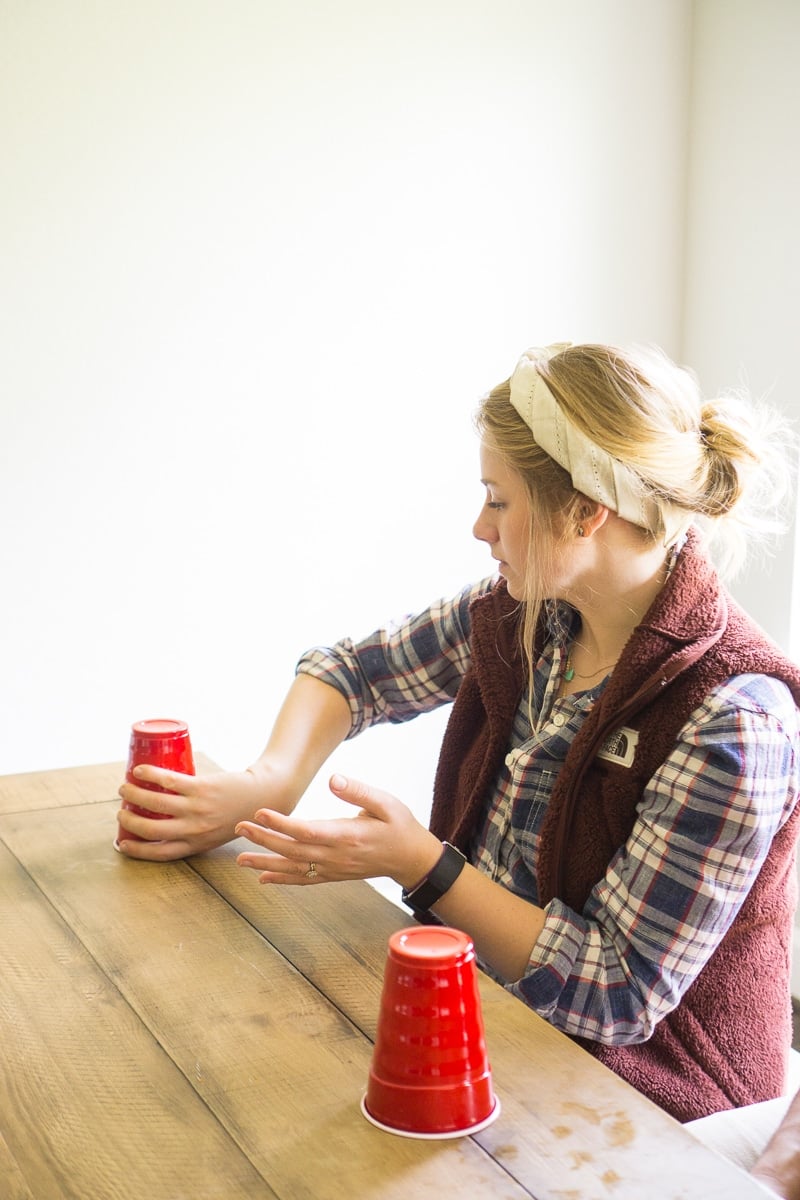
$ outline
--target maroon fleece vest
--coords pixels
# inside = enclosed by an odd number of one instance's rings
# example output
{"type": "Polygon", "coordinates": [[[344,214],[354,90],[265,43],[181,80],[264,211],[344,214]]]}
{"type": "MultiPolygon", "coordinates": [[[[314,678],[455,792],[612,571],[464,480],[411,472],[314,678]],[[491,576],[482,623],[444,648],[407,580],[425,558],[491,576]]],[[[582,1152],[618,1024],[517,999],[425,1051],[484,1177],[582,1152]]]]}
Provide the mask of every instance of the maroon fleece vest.
{"type": "MultiPolygon", "coordinates": [[[[785,680],[800,707],[800,672],[724,591],[713,568],[699,551],[697,535],[691,533],[668,581],[629,641],[613,673],[569,749],[543,821],[537,877],[541,905],[556,896],[578,912],[633,828],[642,789],[674,747],[680,727],[711,690],[734,674],[756,672],[785,680]],[[610,733],[624,726],[638,732],[638,745],[630,768],[595,756],[610,733]]],[[[674,1011],[662,1019],[649,1041],[631,1046],[606,1046],[578,1039],[587,1050],[681,1121],[780,1095],[791,1037],[790,954],[796,896],[795,853],[800,824],[800,805],[775,838],[764,865],[731,928],[674,1011]]],[[[519,646],[518,608],[502,583],[472,605],[471,663],[453,706],[437,769],[431,828],[465,850],[485,810],[486,800],[507,751],[512,724],[527,678],[519,646]]]]}

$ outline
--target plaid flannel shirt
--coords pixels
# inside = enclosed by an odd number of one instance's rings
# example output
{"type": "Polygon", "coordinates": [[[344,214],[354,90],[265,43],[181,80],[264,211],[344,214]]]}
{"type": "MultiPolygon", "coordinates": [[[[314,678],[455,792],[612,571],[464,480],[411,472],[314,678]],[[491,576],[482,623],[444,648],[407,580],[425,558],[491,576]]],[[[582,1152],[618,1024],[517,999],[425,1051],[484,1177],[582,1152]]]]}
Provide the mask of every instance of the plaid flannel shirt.
{"type": "MultiPolygon", "coordinates": [[[[545,923],[522,978],[505,986],[564,1032],[610,1045],[647,1040],[658,1021],[676,1006],[731,924],[766,856],[775,833],[791,814],[800,790],[800,715],[785,684],[765,676],[742,674],[711,692],[685,723],[673,751],[645,787],[634,828],[578,914],[556,899],[545,907],[545,923]]],[[[552,632],[534,672],[532,729],[525,695],[517,712],[507,754],[471,846],[471,862],[498,883],[538,904],[536,877],[539,830],[556,775],[574,737],[603,686],[559,700],[557,693],[568,646],[580,618],[567,605],[559,605],[552,632]]],[[[373,724],[405,721],[453,700],[470,661],[470,602],[492,585],[488,579],[356,643],[350,639],[305,653],[296,668],[337,687],[348,700],[352,720],[350,738],[373,724]]]]}

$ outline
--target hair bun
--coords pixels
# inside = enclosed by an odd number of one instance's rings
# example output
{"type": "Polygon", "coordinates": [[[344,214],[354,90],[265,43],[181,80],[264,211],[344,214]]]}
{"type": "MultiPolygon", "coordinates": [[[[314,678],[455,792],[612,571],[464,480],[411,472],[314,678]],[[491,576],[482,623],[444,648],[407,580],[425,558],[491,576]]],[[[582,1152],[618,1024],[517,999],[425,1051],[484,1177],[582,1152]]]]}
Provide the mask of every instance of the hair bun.
{"type": "Polygon", "coordinates": [[[734,508],[742,496],[748,474],[759,463],[759,456],[754,448],[757,444],[751,413],[734,396],[704,401],[700,412],[699,434],[705,450],[706,474],[702,511],[706,516],[715,517],[725,515],[734,508]]]}

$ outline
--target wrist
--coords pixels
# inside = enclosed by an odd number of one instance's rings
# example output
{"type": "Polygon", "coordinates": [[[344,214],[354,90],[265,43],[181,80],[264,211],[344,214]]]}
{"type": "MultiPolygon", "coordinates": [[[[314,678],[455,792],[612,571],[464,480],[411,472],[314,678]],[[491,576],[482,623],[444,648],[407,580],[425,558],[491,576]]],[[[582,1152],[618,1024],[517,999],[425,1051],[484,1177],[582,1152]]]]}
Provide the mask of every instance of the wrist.
{"type": "Polygon", "coordinates": [[[403,861],[392,869],[391,875],[404,891],[413,891],[429,874],[433,870],[442,854],[442,841],[425,826],[420,825],[411,833],[402,839],[403,849],[403,861]]]}
{"type": "Polygon", "coordinates": [[[459,850],[446,841],[441,843],[441,850],[436,862],[426,875],[410,888],[402,890],[402,901],[415,912],[426,913],[446,894],[455,882],[466,864],[466,856],[459,850]]]}
{"type": "Polygon", "coordinates": [[[255,807],[267,807],[287,814],[292,812],[302,795],[303,789],[297,783],[291,771],[272,760],[261,758],[246,768],[244,774],[253,780],[253,793],[256,798],[255,807]]]}

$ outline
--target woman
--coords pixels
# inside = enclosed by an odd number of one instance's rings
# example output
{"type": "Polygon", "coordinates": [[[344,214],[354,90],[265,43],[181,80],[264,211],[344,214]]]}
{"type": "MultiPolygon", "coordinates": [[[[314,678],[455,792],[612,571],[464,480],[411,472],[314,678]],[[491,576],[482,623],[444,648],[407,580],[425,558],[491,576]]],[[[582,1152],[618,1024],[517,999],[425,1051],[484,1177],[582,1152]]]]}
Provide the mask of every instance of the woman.
{"type": "MultiPolygon", "coordinates": [[[[192,780],[140,767],[139,776],[179,792],[158,802],[174,818],[170,842],[121,844],[132,857],[167,858],[197,852],[241,833],[255,845],[238,859],[267,883],[304,884],[390,875],[421,920],[441,920],[471,933],[483,966],[518,996],[682,1121],[780,1094],[790,1038],[789,952],[795,897],[794,858],[798,827],[800,673],[726,594],[702,548],[697,522],[732,527],[758,489],[760,472],[774,472],[762,434],[733,401],[702,402],[692,378],[660,354],[586,345],[529,351],[509,381],[484,398],[478,416],[485,501],[474,530],[497,562],[499,574],[389,631],[305,654],[263,755],[247,773],[192,780]],[[309,782],[338,743],[379,721],[401,721],[454,700],[437,772],[430,828],[423,827],[400,801],[372,787],[333,776],[330,790],[360,810],[347,820],[305,821],[290,815],[309,782]]],[[[146,838],[163,837],[163,827],[123,810],[122,826],[146,838]]],[[[153,808],[153,794],[125,784],[123,798],[153,808]]]]}

